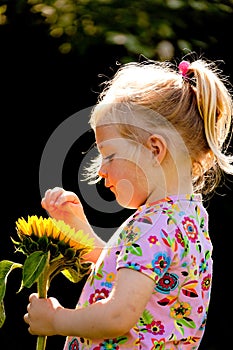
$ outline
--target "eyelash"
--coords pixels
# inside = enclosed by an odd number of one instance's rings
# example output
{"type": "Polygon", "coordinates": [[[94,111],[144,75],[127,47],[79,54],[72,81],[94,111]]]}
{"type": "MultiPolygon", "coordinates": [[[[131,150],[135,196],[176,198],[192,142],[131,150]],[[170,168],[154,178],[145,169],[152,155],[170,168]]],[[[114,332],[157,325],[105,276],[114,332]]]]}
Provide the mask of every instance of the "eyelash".
{"type": "Polygon", "coordinates": [[[108,156],[103,158],[104,161],[111,161],[115,154],[111,154],[108,156]]]}

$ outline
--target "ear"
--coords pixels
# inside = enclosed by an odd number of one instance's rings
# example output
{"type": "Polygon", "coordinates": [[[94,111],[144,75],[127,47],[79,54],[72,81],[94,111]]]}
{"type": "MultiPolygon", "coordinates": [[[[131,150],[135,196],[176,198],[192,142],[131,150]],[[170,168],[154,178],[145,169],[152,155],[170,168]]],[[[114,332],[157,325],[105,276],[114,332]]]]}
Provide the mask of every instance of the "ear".
{"type": "Polygon", "coordinates": [[[152,151],[153,156],[159,164],[161,164],[165,157],[167,152],[167,145],[165,140],[161,135],[153,134],[148,137],[146,145],[148,149],[152,151]]]}

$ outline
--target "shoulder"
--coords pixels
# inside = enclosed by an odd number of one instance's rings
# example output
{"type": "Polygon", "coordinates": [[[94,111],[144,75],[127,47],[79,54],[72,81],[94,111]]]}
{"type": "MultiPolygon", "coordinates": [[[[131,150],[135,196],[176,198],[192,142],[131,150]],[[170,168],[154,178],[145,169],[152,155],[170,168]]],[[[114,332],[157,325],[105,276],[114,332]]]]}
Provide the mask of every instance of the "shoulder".
{"type": "Polygon", "coordinates": [[[189,230],[199,232],[208,230],[208,216],[205,209],[202,204],[200,196],[192,195],[185,195],[177,197],[179,196],[168,197],[161,201],[156,202],[149,205],[145,205],[139,208],[129,219],[121,229],[119,233],[119,244],[122,243],[126,245],[141,241],[141,244],[148,241],[153,243],[159,241],[164,242],[163,243],[169,239],[175,238],[180,232],[184,230],[189,234],[189,230]]]}

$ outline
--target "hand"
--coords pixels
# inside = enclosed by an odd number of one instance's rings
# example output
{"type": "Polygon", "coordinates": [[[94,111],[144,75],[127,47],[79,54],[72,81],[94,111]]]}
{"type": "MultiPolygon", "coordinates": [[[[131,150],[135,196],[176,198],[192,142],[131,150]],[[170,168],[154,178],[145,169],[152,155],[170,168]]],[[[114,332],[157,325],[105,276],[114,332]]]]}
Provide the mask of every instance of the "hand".
{"type": "Polygon", "coordinates": [[[41,202],[43,208],[48,211],[50,216],[57,220],[62,220],[68,225],[77,231],[82,229],[84,233],[87,233],[90,237],[94,238],[95,249],[91,252],[85,255],[87,261],[96,262],[101,252],[103,247],[105,246],[105,242],[95,234],[85,215],[82,205],[77,195],[70,191],[66,191],[62,188],[58,187],[54,187],[56,188],[46,190],[44,197],[41,202]]]}
{"type": "Polygon", "coordinates": [[[50,216],[57,220],[62,220],[71,226],[75,228],[76,220],[78,219],[87,224],[87,219],[84,213],[83,207],[77,195],[73,192],[64,190],[64,188],[56,187],[52,189],[48,189],[45,193],[45,195],[42,199],[41,204],[44,209],[47,210],[50,216]]]}
{"type": "Polygon", "coordinates": [[[29,303],[27,307],[28,312],[24,316],[24,320],[29,326],[28,330],[30,334],[34,335],[38,335],[49,336],[57,334],[55,327],[55,321],[56,315],[58,310],[63,309],[59,302],[54,298],[39,298],[37,293],[32,293],[29,298],[29,303]]]}

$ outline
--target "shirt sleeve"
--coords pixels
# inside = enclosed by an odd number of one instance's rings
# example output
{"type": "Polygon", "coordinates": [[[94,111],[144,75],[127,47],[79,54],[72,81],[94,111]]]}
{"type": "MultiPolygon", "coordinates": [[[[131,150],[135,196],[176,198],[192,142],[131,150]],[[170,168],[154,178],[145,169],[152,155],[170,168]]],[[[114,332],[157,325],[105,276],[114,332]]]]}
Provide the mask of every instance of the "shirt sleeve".
{"type": "Polygon", "coordinates": [[[140,217],[128,223],[124,229],[121,242],[121,249],[118,256],[117,263],[117,269],[124,268],[130,268],[145,274],[156,282],[166,273],[172,262],[176,248],[176,241],[174,235],[175,225],[168,224],[167,215],[154,215],[156,216],[149,220],[144,220],[140,217]]]}

